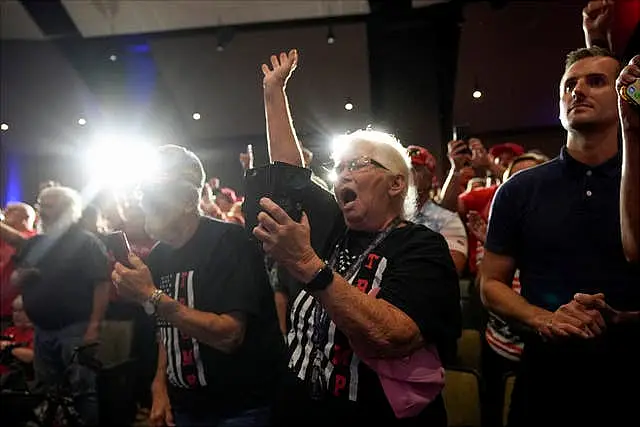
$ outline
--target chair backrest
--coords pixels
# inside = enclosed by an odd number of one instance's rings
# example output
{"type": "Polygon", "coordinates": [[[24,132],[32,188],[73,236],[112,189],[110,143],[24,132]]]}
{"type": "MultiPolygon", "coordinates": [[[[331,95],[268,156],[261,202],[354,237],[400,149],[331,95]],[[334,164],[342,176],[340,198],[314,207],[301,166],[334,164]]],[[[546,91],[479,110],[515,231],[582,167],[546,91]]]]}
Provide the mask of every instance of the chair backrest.
{"type": "Polygon", "coordinates": [[[515,374],[510,374],[505,377],[504,386],[504,393],[503,416],[503,426],[507,427],[508,423],[508,419],[511,401],[511,396],[514,387],[516,376],[515,374]]]}
{"type": "Polygon", "coordinates": [[[447,368],[445,372],[445,386],[443,392],[443,396],[447,413],[449,427],[481,427],[481,384],[479,375],[474,370],[452,369],[447,368]]]}
{"type": "Polygon", "coordinates": [[[454,366],[466,369],[471,369],[480,372],[481,366],[482,337],[479,331],[472,329],[464,329],[461,336],[458,340],[457,347],[457,360],[454,366]]]}

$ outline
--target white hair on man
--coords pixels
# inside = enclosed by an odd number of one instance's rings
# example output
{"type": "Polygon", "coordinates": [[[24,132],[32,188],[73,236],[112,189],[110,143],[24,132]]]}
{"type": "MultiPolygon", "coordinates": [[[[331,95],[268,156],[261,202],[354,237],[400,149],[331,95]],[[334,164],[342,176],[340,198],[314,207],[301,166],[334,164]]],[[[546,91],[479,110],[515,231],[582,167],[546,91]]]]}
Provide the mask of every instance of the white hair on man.
{"type": "Polygon", "coordinates": [[[403,201],[403,208],[402,215],[403,219],[409,219],[415,215],[417,195],[411,172],[411,162],[406,150],[396,137],[388,133],[369,129],[364,130],[358,130],[349,134],[339,136],[334,142],[332,158],[336,165],[343,160],[345,153],[350,153],[364,149],[370,154],[371,158],[379,162],[387,168],[392,175],[401,175],[407,184],[406,188],[402,195],[403,201]]]}
{"type": "Polygon", "coordinates": [[[44,233],[61,232],[66,230],[72,225],[78,222],[82,216],[82,202],[81,195],[75,190],[68,187],[58,186],[56,187],[49,187],[42,190],[39,195],[38,200],[41,207],[41,219],[38,225],[38,233],[44,233]]]}
{"type": "Polygon", "coordinates": [[[29,229],[33,228],[34,223],[36,218],[36,213],[34,208],[27,203],[19,202],[11,202],[13,203],[8,203],[5,210],[7,213],[13,210],[17,210],[22,211],[25,216],[26,223],[26,227],[29,229]]]}

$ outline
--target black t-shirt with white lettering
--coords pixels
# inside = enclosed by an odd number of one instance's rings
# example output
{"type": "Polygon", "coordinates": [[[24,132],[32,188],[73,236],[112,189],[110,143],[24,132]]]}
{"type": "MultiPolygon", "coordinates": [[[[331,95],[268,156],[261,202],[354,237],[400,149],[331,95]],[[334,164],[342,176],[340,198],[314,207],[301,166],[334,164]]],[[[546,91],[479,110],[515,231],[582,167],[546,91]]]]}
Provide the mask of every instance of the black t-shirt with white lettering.
{"type": "Polygon", "coordinates": [[[200,311],[220,314],[238,312],[246,317],[246,332],[242,345],[233,354],[226,354],[194,338],[187,336],[165,321],[158,320],[159,334],[167,351],[167,377],[173,407],[192,412],[218,413],[222,416],[231,415],[242,410],[267,405],[273,396],[275,386],[284,365],[283,340],[278,325],[273,296],[258,248],[241,227],[202,217],[195,235],[183,247],[176,249],[160,242],[151,252],[147,261],[156,285],[168,295],[189,307],[200,311]]]}
{"type": "MultiPolygon", "coordinates": [[[[348,339],[330,319],[323,324],[321,341],[314,334],[314,325],[322,320],[315,312],[318,306],[311,294],[298,287],[290,296],[293,302],[290,314],[291,328],[288,335],[289,353],[289,370],[297,377],[296,392],[291,392],[289,399],[294,397],[298,400],[289,406],[289,412],[298,412],[307,425],[317,425],[325,421],[341,426],[353,420],[376,420],[383,425],[395,425],[396,420],[376,373],[355,355],[348,339]],[[326,381],[325,397],[319,402],[309,402],[310,384],[319,341],[322,344],[321,365],[326,381]]],[[[418,326],[426,343],[437,345],[442,358],[446,358],[453,349],[461,327],[458,277],[444,238],[426,227],[408,222],[392,231],[366,258],[353,279],[352,285],[367,293],[374,287],[381,287],[376,297],[384,299],[407,314],[418,326]]],[[[342,275],[375,238],[376,234],[348,231],[336,202],[331,194],[310,182],[302,203],[310,221],[312,245],[320,256],[328,261],[335,250],[339,253],[333,270],[342,275]]],[[[440,425],[445,410],[439,399],[434,405],[430,405],[414,420],[400,420],[403,425],[423,424],[428,421],[440,425]]]]}
{"type": "Polygon", "coordinates": [[[110,281],[110,271],[105,247],[98,238],[75,225],[60,235],[38,235],[26,241],[20,252],[16,257],[17,266],[21,268],[35,268],[39,270],[38,276],[23,285],[21,291],[23,298],[25,311],[34,325],[42,329],[57,330],[76,323],[89,321],[93,307],[93,295],[95,286],[101,282],[110,281]]]}

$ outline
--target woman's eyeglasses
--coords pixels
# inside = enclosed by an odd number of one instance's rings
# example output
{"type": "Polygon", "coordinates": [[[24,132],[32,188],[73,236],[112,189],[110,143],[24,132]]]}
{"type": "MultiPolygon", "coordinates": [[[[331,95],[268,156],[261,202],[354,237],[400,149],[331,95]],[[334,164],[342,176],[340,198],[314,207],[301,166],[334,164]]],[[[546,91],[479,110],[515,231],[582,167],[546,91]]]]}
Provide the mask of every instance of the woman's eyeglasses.
{"type": "Polygon", "coordinates": [[[412,158],[420,156],[422,154],[420,149],[415,148],[407,151],[409,157],[412,158]]]}
{"type": "Polygon", "coordinates": [[[366,156],[362,156],[348,161],[339,162],[341,163],[336,164],[334,169],[336,174],[340,174],[346,170],[353,172],[364,168],[371,165],[372,166],[383,169],[388,171],[389,169],[377,161],[366,156]]]}

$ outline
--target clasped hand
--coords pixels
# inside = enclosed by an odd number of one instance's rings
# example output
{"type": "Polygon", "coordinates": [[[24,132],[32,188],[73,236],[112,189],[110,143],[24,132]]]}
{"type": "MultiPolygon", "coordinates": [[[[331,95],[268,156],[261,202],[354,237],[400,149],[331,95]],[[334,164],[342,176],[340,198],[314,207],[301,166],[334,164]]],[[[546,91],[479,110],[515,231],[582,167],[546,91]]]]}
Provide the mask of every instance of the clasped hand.
{"type": "Polygon", "coordinates": [[[568,303],[563,305],[554,312],[545,317],[538,331],[543,337],[552,339],[575,336],[587,339],[602,335],[606,329],[608,324],[620,323],[637,317],[638,312],[621,312],[612,308],[606,303],[604,294],[600,293],[592,295],[579,293],[568,303]]]}

